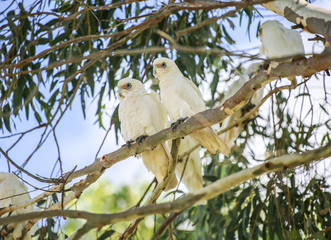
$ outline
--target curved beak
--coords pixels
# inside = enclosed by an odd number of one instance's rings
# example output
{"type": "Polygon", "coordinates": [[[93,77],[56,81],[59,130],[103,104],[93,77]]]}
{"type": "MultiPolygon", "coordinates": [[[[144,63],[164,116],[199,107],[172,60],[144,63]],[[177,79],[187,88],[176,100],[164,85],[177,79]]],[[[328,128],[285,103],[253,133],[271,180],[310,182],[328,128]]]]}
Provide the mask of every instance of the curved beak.
{"type": "Polygon", "coordinates": [[[262,29],[260,28],[259,27],[257,35],[260,37],[261,37],[262,33],[262,29]]]}
{"type": "Polygon", "coordinates": [[[117,90],[119,100],[120,100],[124,99],[123,90],[122,88],[118,88],[118,92],[117,90]]]}
{"type": "Polygon", "coordinates": [[[153,74],[156,79],[157,77],[157,68],[161,67],[159,66],[160,64],[156,65],[153,65],[153,74]]]}

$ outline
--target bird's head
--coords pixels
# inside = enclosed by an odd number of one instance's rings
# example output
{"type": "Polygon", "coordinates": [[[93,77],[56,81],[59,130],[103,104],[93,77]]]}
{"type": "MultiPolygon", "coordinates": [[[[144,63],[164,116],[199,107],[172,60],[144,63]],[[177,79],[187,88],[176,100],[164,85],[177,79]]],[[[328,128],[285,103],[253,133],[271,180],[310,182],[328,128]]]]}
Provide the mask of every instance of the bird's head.
{"type": "Polygon", "coordinates": [[[264,30],[272,30],[274,28],[281,28],[284,26],[278,21],[274,20],[270,20],[265,22],[259,27],[258,31],[258,35],[260,38],[263,34],[264,30]]]}
{"type": "Polygon", "coordinates": [[[130,78],[124,78],[119,81],[117,86],[118,88],[118,96],[120,100],[122,100],[129,94],[134,91],[145,91],[145,88],[142,82],[138,80],[130,78]]]}
{"type": "Polygon", "coordinates": [[[154,60],[153,65],[153,75],[160,80],[161,80],[162,76],[164,76],[171,72],[172,73],[180,73],[180,71],[175,62],[170,59],[162,57],[154,60]]]}

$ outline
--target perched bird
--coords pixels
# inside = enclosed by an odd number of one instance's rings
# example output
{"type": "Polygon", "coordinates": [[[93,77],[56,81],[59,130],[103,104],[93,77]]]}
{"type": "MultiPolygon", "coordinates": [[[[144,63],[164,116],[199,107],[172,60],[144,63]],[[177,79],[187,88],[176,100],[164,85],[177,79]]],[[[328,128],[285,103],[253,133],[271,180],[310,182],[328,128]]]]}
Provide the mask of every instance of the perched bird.
{"type": "MultiPolygon", "coordinates": [[[[166,112],[160,101],[157,93],[148,93],[142,83],[136,79],[124,78],[118,82],[118,94],[120,102],[119,109],[119,119],[121,122],[121,132],[125,141],[129,141],[135,139],[138,141],[141,136],[154,134],[168,127],[168,121],[166,112]]],[[[159,182],[163,180],[167,172],[169,161],[171,159],[169,146],[167,142],[164,142],[156,147],[152,150],[147,150],[141,153],[142,159],[145,167],[153,173],[159,182]]],[[[177,179],[175,175],[168,185],[165,190],[169,190],[177,186],[177,179]]]]}
{"type": "MultiPolygon", "coordinates": [[[[273,68],[277,67],[279,62],[290,62],[294,58],[300,58],[304,57],[305,53],[303,44],[302,39],[300,33],[295,30],[285,28],[280,22],[273,20],[275,21],[267,21],[262,24],[259,29],[258,34],[262,43],[262,45],[260,49],[260,53],[264,55],[271,60],[276,59],[280,59],[278,62],[272,61],[268,69],[268,73],[273,68]]],[[[293,87],[297,86],[295,77],[289,78],[292,83],[293,87]]]]}
{"type": "MultiPolygon", "coordinates": [[[[30,196],[29,196],[27,187],[19,180],[17,176],[12,173],[8,173],[0,172],[0,209],[7,207],[11,205],[18,205],[22,204],[31,200],[30,196]]],[[[23,237],[23,230],[26,222],[17,225],[12,232],[9,233],[4,239],[8,240],[17,239],[30,240],[32,235],[35,233],[37,227],[33,226],[23,237]]],[[[18,209],[12,212],[11,215],[14,215],[32,212],[34,211],[33,205],[30,205],[25,208],[18,209]]],[[[7,213],[1,216],[4,217],[10,215],[7,213]]],[[[1,232],[1,226],[0,229],[1,232]]]]}
{"type": "MultiPolygon", "coordinates": [[[[171,120],[176,121],[179,119],[189,117],[199,112],[206,110],[205,103],[199,90],[195,84],[183,76],[183,75],[175,63],[171,60],[167,58],[157,58],[153,63],[153,72],[155,77],[159,79],[159,83],[161,94],[161,99],[166,109],[171,120]]],[[[197,141],[209,151],[214,154],[217,150],[226,155],[228,155],[230,150],[227,144],[220,138],[218,136],[211,127],[208,127],[191,133],[190,136],[197,141]]],[[[198,119],[201,121],[205,121],[205,119],[198,119]]]]}
{"type": "MultiPolygon", "coordinates": [[[[226,100],[233,96],[250,78],[262,68],[263,63],[257,62],[249,65],[247,69],[243,71],[243,72],[239,79],[232,83],[225,92],[225,95],[222,102],[219,104],[223,104],[225,100],[226,100]]],[[[219,136],[227,142],[231,144],[231,148],[234,144],[234,141],[240,134],[244,128],[244,123],[240,123],[219,136]]],[[[220,129],[221,130],[225,129],[231,125],[237,120],[244,116],[245,112],[245,108],[247,108],[247,105],[245,105],[229,116],[224,120],[220,129]]],[[[264,88],[263,86],[262,88],[258,89],[251,98],[249,104],[248,102],[250,108],[254,107],[262,101],[264,88]]],[[[249,118],[251,119],[255,118],[257,114],[255,113],[249,118]]]]}
{"type": "Polygon", "coordinates": [[[302,57],[305,55],[304,48],[302,40],[300,33],[295,30],[285,28],[280,22],[273,20],[275,21],[267,21],[262,24],[259,29],[258,36],[259,34],[262,44],[260,50],[261,54],[265,55],[268,59],[287,58],[292,59],[296,57],[302,57]]]}
{"type": "Polygon", "coordinates": [[[191,192],[197,191],[203,187],[202,170],[201,162],[199,153],[200,151],[200,145],[194,149],[194,147],[199,144],[193,139],[189,136],[185,136],[181,141],[179,148],[178,155],[178,162],[175,169],[177,177],[182,180],[187,189],[191,192]]]}

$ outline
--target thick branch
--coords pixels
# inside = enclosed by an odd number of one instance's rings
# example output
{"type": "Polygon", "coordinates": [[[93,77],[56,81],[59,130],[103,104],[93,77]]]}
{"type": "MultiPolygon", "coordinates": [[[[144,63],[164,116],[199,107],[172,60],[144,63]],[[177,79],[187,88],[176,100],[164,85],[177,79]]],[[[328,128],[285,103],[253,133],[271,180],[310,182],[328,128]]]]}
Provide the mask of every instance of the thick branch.
{"type": "Polygon", "coordinates": [[[300,75],[304,77],[310,76],[317,72],[331,68],[331,56],[319,55],[306,59],[300,60],[293,62],[279,64],[276,68],[272,68],[269,75],[264,71],[262,71],[245,84],[235,95],[226,101],[220,108],[212,109],[199,113],[192,117],[178,127],[174,133],[171,128],[165,129],[160,132],[146,138],[143,143],[139,144],[135,143],[131,144],[130,148],[124,146],[113,152],[103,156],[101,162],[99,158],[92,164],[82,169],[76,171],[70,175],[67,181],[68,182],[76,178],[95,172],[99,172],[111,166],[116,163],[141,152],[147,149],[152,149],[159,144],[167,140],[185,136],[194,131],[205,127],[213,125],[224,120],[231,113],[231,109],[233,109],[242,102],[246,102],[254,93],[257,89],[271,81],[283,77],[296,76],[300,75]]]}
{"type": "Polygon", "coordinates": [[[213,125],[222,121],[240,106],[247,102],[257,89],[266,84],[280,77],[302,76],[307,77],[312,75],[317,72],[331,68],[331,55],[318,55],[308,59],[304,59],[293,62],[280,64],[275,68],[272,69],[268,75],[266,71],[262,71],[247,82],[244,85],[234,96],[224,102],[224,103],[221,107],[204,111],[197,114],[191,117],[179,126],[174,133],[171,128],[165,129],[154,135],[147,137],[142,144],[138,145],[137,143],[132,144],[130,148],[124,147],[102,157],[102,161],[105,162],[105,167],[109,167],[114,164],[133,155],[138,154],[147,149],[152,149],[164,141],[185,136],[197,130],[213,125]]]}
{"type": "Polygon", "coordinates": [[[106,225],[113,224],[122,221],[127,221],[154,214],[162,214],[175,211],[175,212],[183,210],[200,201],[207,200],[227,191],[232,188],[242,183],[267,173],[284,169],[294,168],[301,165],[315,161],[324,159],[331,156],[331,145],[330,143],[322,147],[301,154],[297,153],[285,155],[275,158],[257,166],[243,170],[232,175],[223,178],[193,193],[172,202],[160,204],[155,204],[114,214],[96,214],[84,211],[64,210],[38,212],[34,212],[26,214],[12,216],[4,218],[0,218],[0,225],[4,225],[10,223],[22,222],[31,219],[39,219],[60,216],[74,218],[81,218],[89,221],[89,224],[95,227],[100,227],[106,225]]]}
{"type": "Polygon", "coordinates": [[[326,41],[330,44],[331,38],[331,11],[319,7],[309,3],[303,0],[277,0],[272,2],[261,4],[266,8],[280,15],[285,17],[289,21],[302,26],[306,31],[324,36],[326,41]]]}

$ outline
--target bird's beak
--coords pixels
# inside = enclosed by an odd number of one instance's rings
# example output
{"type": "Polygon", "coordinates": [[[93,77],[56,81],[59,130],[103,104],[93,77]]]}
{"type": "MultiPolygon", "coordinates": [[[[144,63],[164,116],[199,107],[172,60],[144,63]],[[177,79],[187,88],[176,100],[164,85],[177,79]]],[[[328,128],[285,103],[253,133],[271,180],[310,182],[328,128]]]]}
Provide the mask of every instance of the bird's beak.
{"type": "Polygon", "coordinates": [[[124,99],[123,90],[122,88],[118,88],[118,91],[117,91],[119,99],[121,100],[124,99]]]}
{"type": "Polygon", "coordinates": [[[262,33],[262,29],[260,28],[259,27],[257,35],[260,37],[261,37],[262,33]]]}
{"type": "Polygon", "coordinates": [[[156,66],[153,66],[153,73],[154,77],[158,77],[156,76],[157,72],[156,66]]]}
{"type": "Polygon", "coordinates": [[[158,78],[157,77],[157,69],[160,69],[161,68],[161,64],[157,64],[153,65],[153,73],[154,77],[158,78]]]}

